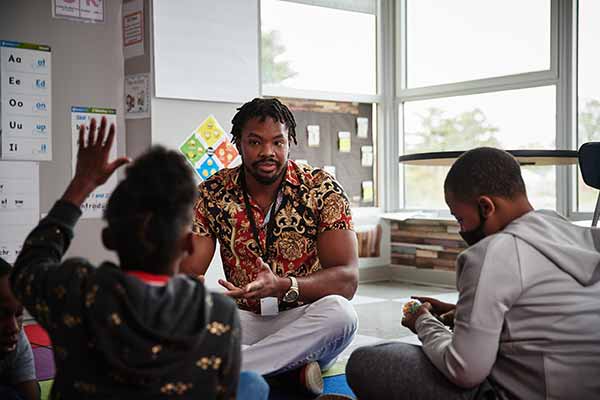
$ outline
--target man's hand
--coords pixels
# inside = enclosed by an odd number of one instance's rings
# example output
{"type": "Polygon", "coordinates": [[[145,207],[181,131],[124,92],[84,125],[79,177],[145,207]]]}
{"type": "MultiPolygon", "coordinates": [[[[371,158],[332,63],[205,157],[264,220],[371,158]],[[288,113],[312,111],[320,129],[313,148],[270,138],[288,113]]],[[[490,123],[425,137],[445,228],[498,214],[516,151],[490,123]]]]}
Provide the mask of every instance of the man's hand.
{"type": "Polygon", "coordinates": [[[268,264],[264,263],[262,258],[257,258],[256,265],[259,269],[256,279],[246,285],[242,288],[237,287],[231,283],[222,279],[218,282],[228,290],[225,294],[234,298],[243,298],[251,300],[255,300],[267,297],[282,297],[285,292],[291,285],[291,281],[287,278],[281,278],[275,275],[271,270],[268,264]]]}
{"type": "Polygon", "coordinates": [[[106,129],[107,122],[104,116],[101,121],[97,136],[96,137],[97,124],[95,119],[91,119],[87,141],[85,139],[85,125],[80,125],[79,133],[78,148],[76,170],[74,176],[62,197],[62,200],[68,201],[75,205],[80,206],[90,193],[96,188],[106,182],[116,169],[131,161],[125,157],[119,158],[111,162],[108,161],[109,153],[114,141],[115,131],[114,124],[111,124],[107,136],[106,129]]]}
{"type": "Polygon", "coordinates": [[[417,311],[413,313],[409,313],[405,314],[402,320],[402,325],[410,329],[413,333],[417,333],[415,329],[415,324],[417,320],[421,315],[426,314],[430,314],[431,308],[432,310],[432,305],[427,302],[423,302],[417,311]]]}
{"type": "Polygon", "coordinates": [[[267,264],[259,257],[256,261],[256,265],[259,269],[259,272],[255,280],[246,285],[244,288],[245,293],[243,297],[247,299],[259,299],[267,297],[275,297],[280,298],[291,285],[289,278],[281,278],[275,275],[268,264],[267,264]]]}
{"type": "Polygon", "coordinates": [[[235,298],[239,298],[243,297],[244,292],[243,289],[238,287],[227,281],[223,279],[219,279],[217,282],[227,290],[224,294],[230,297],[235,298]]]}
{"type": "Polygon", "coordinates": [[[449,312],[455,310],[456,306],[455,304],[447,303],[441,301],[430,297],[413,296],[410,298],[418,300],[422,303],[429,303],[431,306],[431,312],[436,315],[440,316],[449,312]]]}

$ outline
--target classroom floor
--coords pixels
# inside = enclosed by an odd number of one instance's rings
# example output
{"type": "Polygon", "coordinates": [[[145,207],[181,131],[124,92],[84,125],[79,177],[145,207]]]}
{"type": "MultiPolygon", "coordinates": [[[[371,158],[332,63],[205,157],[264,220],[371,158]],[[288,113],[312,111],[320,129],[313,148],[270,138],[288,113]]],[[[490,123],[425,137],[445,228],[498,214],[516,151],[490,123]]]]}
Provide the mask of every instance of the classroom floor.
{"type": "Polygon", "coordinates": [[[353,343],[342,354],[339,360],[344,361],[349,357],[352,351],[358,347],[391,340],[419,344],[418,338],[410,330],[401,325],[402,313],[402,305],[413,295],[418,295],[438,298],[443,301],[455,303],[459,294],[455,290],[439,287],[396,282],[360,283],[357,293],[352,301],[359,318],[359,326],[358,333],[353,343]]]}

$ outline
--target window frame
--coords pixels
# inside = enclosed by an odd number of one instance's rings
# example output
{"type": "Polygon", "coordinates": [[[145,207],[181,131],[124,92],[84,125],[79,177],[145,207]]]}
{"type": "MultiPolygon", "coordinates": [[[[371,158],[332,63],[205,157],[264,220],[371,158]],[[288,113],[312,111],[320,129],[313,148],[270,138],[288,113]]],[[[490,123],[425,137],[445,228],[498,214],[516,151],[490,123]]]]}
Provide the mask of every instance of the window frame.
{"type": "MultiPolygon", "coordinates": [[[[377,207],[366,207],[355,209],[368,214],[399,211],[416,211],[405,207],[404,172],[397,158],[404,153],[404,130],[402,112],[404,102],[412,101],[554,85],[556,89],[556,134],[555,138],[556,148],[576,150],[577,142],[577,36],[578,0],[551,0],[550,68],[546,70],[414,88],[406,88],[406,14],[407,0],[377,0],[376,26],[377,78],[377,94],[373,95],[279,88],[270,88],[266,90],[260,81],[260,91],[263,96],[272,96],[307,99],[372,103],[377,104],[377,123],[376,140],[373,144],[377,155],[375,170],[377,207]]],[[[558,212],[573,220],[591,219],[593,213],[577,211],[577,166],[556,166],[556,206],[558,212]]],[[[450,215],[448,210],[422,210],[446,217],[450,215]]],[[[259,22],[259,35],[262,26],[259,22]]],[[[259,1],[259,19],[261,2],[259,1]]]]}
{"type": "MultiPolygon", "coordinates": [[[[396,87],[395,108],[398,121],[399,155],[404,154],[404,131],[402,109],[405,102],[448,97],[554,85],[556,89],[556,134],[555,141],[557,149],[574,149],[576,136],[571,133],[576,132],[576,65],[573,54],[576,44],[575,24],[577,0],[551,0],[550,61],[550,68],[545,70],[444,84],[413,88],[406,88],[406,48],[407,34],[406,30],[407,0],[399,0],[395,15],[398,23],[395,29],[397,46],[396,59],[396,87]]],[[[575,188],[574,171],[572,167],[556,166],[556,203],[557,211],[572,219],[585,219],[592,214],[575,212],[577,192],[575,188]]],[[[405,195],[404,170],[396,160],[395,166],[390,165],[386,167],[398,169],[400,188],[397,195],[389,199],[393,209],[405,210],[405,195]]]]}

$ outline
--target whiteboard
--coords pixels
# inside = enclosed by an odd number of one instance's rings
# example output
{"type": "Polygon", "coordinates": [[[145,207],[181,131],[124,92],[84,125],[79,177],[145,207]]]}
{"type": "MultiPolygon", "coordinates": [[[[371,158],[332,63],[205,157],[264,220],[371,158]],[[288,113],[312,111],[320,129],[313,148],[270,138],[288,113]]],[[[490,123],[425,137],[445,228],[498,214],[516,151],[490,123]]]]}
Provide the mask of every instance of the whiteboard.
{"type": "Polygon", "coordinates": [[[239,103],[243,103],[259,96],[260,86],[259,63],[259,0],[154,0],[153,7],[155,97],[239,103]]]}

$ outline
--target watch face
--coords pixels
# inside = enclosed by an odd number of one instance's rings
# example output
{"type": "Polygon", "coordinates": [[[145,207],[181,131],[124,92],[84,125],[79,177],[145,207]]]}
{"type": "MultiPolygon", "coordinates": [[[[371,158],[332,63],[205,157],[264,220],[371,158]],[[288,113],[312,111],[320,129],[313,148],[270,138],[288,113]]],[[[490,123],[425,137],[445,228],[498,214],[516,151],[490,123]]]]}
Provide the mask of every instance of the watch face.
{"type": "Polygon", "coordinates": [[[294,290],[290,290],[285,294],[284,299],[284,301],[287,302],[294,302],[298,299],[299,295],[300,294],[296,291],[294,290]]]}

